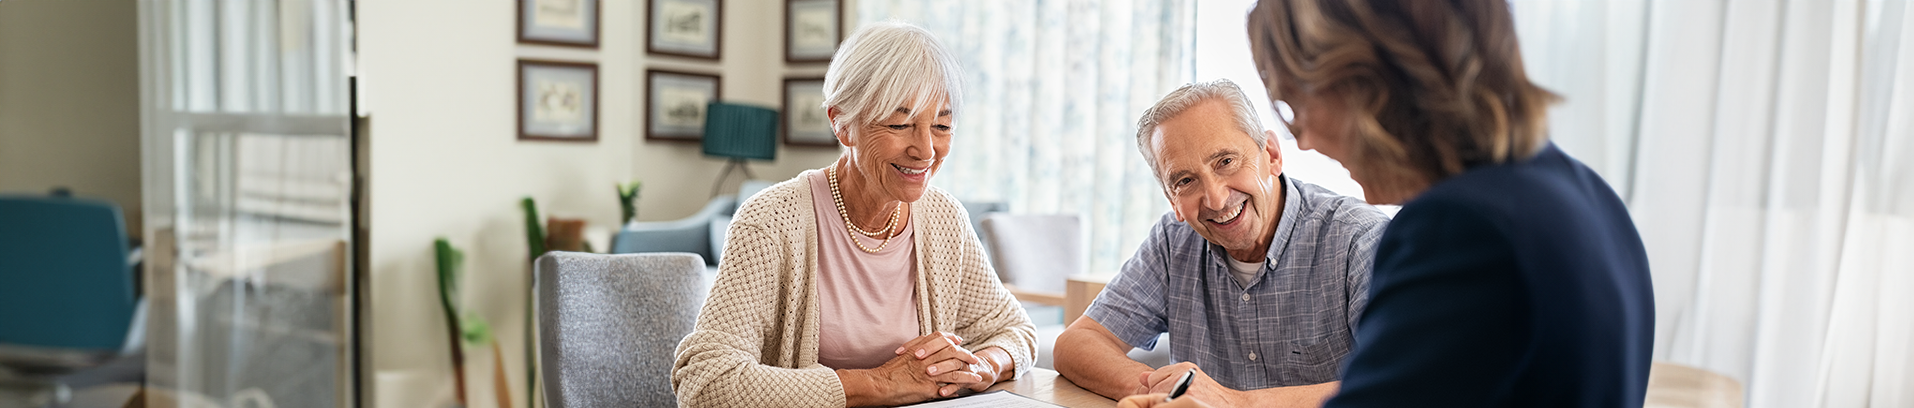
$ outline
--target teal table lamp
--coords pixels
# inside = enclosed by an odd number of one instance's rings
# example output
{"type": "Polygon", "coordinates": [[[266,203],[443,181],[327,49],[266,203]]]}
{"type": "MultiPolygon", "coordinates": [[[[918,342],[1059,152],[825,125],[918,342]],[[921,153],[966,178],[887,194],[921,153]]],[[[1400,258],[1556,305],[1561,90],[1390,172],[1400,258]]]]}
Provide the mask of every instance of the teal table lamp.
{"type": "Polygon", "coordinates": [[[755,177],[745,165],[745,160],[749,159],[770,161],[775,159],[778,112],[772,109],[755,106],[720,102],[713,102],[708,105],[702,145],[705,156],[729,158],[729,162],[714,184],[712,196],[716,196],[722,183],[734,169],[741,169],[747,180],[755,177]]]}

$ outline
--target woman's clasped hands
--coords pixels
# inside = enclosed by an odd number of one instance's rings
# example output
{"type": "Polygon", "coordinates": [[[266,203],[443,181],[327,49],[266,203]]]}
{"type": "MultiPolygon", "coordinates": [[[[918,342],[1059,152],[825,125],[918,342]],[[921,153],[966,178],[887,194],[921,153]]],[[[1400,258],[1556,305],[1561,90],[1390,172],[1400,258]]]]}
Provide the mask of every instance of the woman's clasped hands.
{"type": "Polygon", "coordinates": [[[979,393],[997,382],[1000,370],[989,361],[981,358],[961,346],[963,339],[955,334],[940,332],[921,336],[906,342],[895,350],[896,356],[882,365],[871,370],[875,380],[883,382],[880,387],[888,389],[901,400],[925,400],[953,396],[966,389],[979,393]]]}

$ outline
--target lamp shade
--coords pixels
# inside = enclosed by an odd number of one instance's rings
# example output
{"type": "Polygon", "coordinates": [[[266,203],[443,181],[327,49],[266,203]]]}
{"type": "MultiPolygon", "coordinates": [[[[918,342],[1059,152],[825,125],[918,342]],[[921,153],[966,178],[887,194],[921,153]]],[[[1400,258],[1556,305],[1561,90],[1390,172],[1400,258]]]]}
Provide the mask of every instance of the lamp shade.
{"type": "Polygon", "coordinates": [[[775,160],[778,113],[772,109],[754,106],[719,102],[712,102],[708,106],[702,144],[704,155],[737,159],[775,160]]]}

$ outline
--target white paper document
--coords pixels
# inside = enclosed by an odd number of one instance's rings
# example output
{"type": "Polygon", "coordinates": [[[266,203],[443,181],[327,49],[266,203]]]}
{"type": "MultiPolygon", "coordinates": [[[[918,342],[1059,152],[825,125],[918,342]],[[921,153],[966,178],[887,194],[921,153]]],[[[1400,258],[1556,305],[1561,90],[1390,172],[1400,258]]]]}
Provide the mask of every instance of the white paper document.
{"type": "Polygon", "coordinates": [[[1023,396],[1003,390],[999,390],[962,397],[905,406],[900,408],[1057,408],[1061,406],[1023,396]]]}

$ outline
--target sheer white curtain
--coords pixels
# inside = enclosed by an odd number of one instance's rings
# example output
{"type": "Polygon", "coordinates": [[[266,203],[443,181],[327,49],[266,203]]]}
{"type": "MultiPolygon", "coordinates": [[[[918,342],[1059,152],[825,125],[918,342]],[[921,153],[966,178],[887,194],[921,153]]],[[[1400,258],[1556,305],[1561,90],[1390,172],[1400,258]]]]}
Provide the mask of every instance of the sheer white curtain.
{"type": "Polygon", "coordinates": [[[1516,19],[1531,76],[1569,99],[1551,113],[1552,135],[1559,144],[1597,169],[1624,195],[1647,244],[1657,291],[1656,358],[1711,369],[1742,381],[1751,407],[1810,407],[1914,406],[1914,245],[1914,29],[1914,7],[1901,0],[1606,1],[1515,0],[1516,19]]]}
{"type": "MultiPolygon", "coordinates": [[[[1321,186],[1343,195],[1362,198],[1361,186],[1352,179],[1340,163],[1312,150],[1300,150],[1285,126],[1279,126],[1268,101],[1263,83],[1250,54],[1247,30],[1247,11],[1256,4],[1256,0],[1203,0],[1197,5],[1195,59],[1195,79],[1201,81],[1228,79],[1239,85],[1248,96],[1263,125],[1285,135],[1276,140],[1283,152],[1283,173],[1288,177],[1321,186]]],[[[1393,216],[1398,206],[1384,206],[1382,211],[1393,216]]]]}
{"type": "Polygon", "coordinates": [[[952,152],[935,183],[962,199],[1003,201],[1019,213],[1075,213],[1085,221],[1090,273],[1112,273],[1130,256],[1168,205],[1148,167],[1136,149],[1134,138],[1136,118],[1160,97],[1191,79],[1194,4],[1185,0],[1040,0],[1036,1],[912,0],[865,0],[858,3],[859,21],[902,20],[928,29],[950,47],[966,70],[966,105],[956,121],[952,152]]]}

